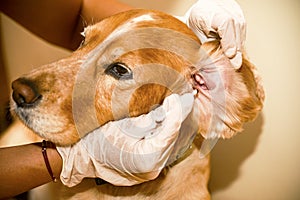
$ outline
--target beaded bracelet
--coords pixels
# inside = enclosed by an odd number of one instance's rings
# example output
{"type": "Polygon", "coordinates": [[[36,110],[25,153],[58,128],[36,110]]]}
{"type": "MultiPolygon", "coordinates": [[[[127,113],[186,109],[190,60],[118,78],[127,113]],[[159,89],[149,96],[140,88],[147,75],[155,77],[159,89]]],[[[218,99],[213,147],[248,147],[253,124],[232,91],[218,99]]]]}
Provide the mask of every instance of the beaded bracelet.
{"type": "Polygon", "coordinates": [[[43,140],[42,143],[42,153],[46,167],[51,178],[52,178],[53,182],[56,182],[57,180],[53,173],[52,169],[51,168],[47,154],[47,148],[55,148],[55,145],[51,142],[43,140]]]}

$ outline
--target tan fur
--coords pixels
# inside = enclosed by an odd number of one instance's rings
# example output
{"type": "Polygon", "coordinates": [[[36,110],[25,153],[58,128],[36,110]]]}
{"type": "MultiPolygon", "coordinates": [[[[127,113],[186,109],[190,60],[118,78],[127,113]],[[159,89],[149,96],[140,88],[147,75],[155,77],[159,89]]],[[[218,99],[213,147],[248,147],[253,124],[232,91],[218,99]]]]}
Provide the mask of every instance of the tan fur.
{"type": "MultiPolygon", "coordinates": [[[[137,22],[129,28],[133,29],[139,27],[158,27],[171,29],[186,35],[200,45],[199,41],[192,31],[178,20],[161,12],[141,10],[135,10],[113,16],[89,28],[86,32],[86,38],[84,44],[68,58],[59,61],[39,68],[24,77],[35,83],[43,98],[35,108],[27,111],[27,121],[21,118],[26,125],[43,137],[60,145],[68,145],[74,143],[80,139],[76,131],[72,111],[72,92],[77,74],[82,63],[86,61],[86,55],[94,49],[108,37],[112,31],[125,24],[131,19],[145,14],[151,15],[154,20],[137,22]]],[[[136,186],[126,187],[118,187],[108,184],[97,186],[93,179],[87,179],[74,188],[63,187],[62,199],[198,199],[210,199],[207,185],[209,178],[209,156],[199,159],[199,153],[203,138],[207,136],[213,115],[212,104],[215,100],[207,90],[198,90],[199,101],[197,105],[201,115],[199,122],[199,133],[193,143],[192,147],[180,161],[165,169],[157,179],[136,186]]],[[[222,66],[218,66],[219,73],[224,80],[224,86],[226,90],[226,115],[219,130],[219,137],[229,138],[242,129],[242,125],[249,120],[253,120],[261,109],[264,95],[260,82],[254,67],[245,57],[242,68],[237,71],[232,68],[226,68],[222,66]]],[[[120,81],[100,70],[97,76],[95,99],[96,114],[100,124],[130,115],[135,116],[146,113],[158,104],[161,104],[165,97],[174,92],[180,94],[190,92],[188,87],[178,84],[174,90],[166,86],[154,83],[144,84],[138,87],[131,96],[129,103],[129,113],[123,112],[121,105],[116,117],[112,110],[112,93],[120,81]]],[[[134,73],[137,66],[149,63],[161,63],[171,68],[183,76],[186,81],[192,83],[191,77],[195,66],[180,56],[168,51],[148,48],[130,51],[118,58],[116,62],[126,63],[134,73]]],[[[205,52],[212,57],[218,57],[220,52],[218,41],[201,45],[205,52]]],[[[139,76],[142,80],[147,78],[155,80],[161,76],[161,71],[154,69],[140,72],[139,76]]],[[[120,96],[116,104],[120,103],[125,96],[120,96]]],[[[18,111],[17,107],[13,104],[12,109],[18,111]]],[[[200,73],[206,70],[204,65],[200,73]]],[[[168,78],[168,74],[163,74],[163,77],[168,78]]],[[[184,48],[188,51],[189,47],[177,47],[184,48]]]]}

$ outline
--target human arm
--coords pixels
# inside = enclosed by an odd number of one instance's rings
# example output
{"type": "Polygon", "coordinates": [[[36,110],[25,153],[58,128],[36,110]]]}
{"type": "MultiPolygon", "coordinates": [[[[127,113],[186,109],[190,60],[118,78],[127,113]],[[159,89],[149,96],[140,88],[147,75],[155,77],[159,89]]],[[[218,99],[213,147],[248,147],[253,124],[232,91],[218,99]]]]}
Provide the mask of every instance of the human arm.
{"type": "MultiPolygon", "coordinates": [[[[0,148],[0,199],[9,198],[29,190],[36,187],[52,181],[47,169],[45,163],[41,150],[41,143],[30,144],[17,146],[12,147],[0,148]]],[[[55,177],[59,177],[62,167],[62,160],[60,156],[55,148],[47,148],[47,155],[53,172],[55,177]]]]}
{"type": "Polygon", "coordinates": [[[79,45],[82,39],[80,35],[84,27],[116,13],[131,9],[131,7],[115,0],[63,0],[65,1],[57,0],[1,0],[0,7],[1,11],[33,33],[49,42],[74,51],[79,45]]]}

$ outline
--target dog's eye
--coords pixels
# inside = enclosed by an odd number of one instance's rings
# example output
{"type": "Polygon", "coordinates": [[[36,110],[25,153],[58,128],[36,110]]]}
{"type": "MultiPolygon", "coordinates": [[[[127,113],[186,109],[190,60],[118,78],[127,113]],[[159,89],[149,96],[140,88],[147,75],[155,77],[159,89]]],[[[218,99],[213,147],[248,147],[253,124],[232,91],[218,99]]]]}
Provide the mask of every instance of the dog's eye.
{"type": "Polygon", "coordinates": [[[112,76],[117,79],[132,79],[132,72],[125,64],[121,63],[113,63],[106,68],[105,73],[112,76]]]}

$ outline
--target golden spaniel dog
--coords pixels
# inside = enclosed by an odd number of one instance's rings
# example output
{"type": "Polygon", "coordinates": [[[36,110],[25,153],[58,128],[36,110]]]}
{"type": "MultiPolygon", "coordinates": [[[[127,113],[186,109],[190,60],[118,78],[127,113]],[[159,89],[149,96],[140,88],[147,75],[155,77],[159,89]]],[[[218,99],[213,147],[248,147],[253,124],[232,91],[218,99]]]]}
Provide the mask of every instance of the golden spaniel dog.
{"type": "Polygon", "coordinates": [[[159,177],[154,180],[130,187],[119,187],[109,184],[96,185],[94,179],[86,179],[78,185],[72,188],[62,187],[62,193],[61,198],[66,199],[198,199],[211,199],[207,187],[210,172],[209,163],[209,156],[199,159],[200,149],[204,138],[220,137],[229,138],[241,130],[244,123],[254,119],[262,108],[264,97],[264,92],[254,66],[248,61],[244,55],[242,67],[238,70],[218,63],[222,55],[218,41],[201,44],[198,38],[185,24],[173,17],[161,12],[145,10],[132,10],[109,17],[98,23],[87,28],[84,33],[85,39],[81,46],[69,57],[39,68],[13,82],[13,95],[12,110],[20,118],[22,122],[40,136],[62,146],[76,143],[80,139],[76,127],[76,120],[74,116],[74,101],[81,102],[83,106],[92,104],[92,106],[79,108],[82,120],[87,119],[90,107],[94,108],[97,121],[100,125],[129,116],[137,116],[147,113],[172,93],[184,94],[194,88],[198,89],[197,100],[197,108],[200,113],[198,133],[190,149],[177,161],[163,170],[159,177]],[[164,67],[150,67],[153,63],[164,67]],[[130,96],[125,92],[131,88],[130,96]],[[185,80],[177,82],[176,77],[185,80]],[[162,85],[162,79],[167,81],[162,85]],[[174,71],[176,76],[171,75],[174,71]]]}

